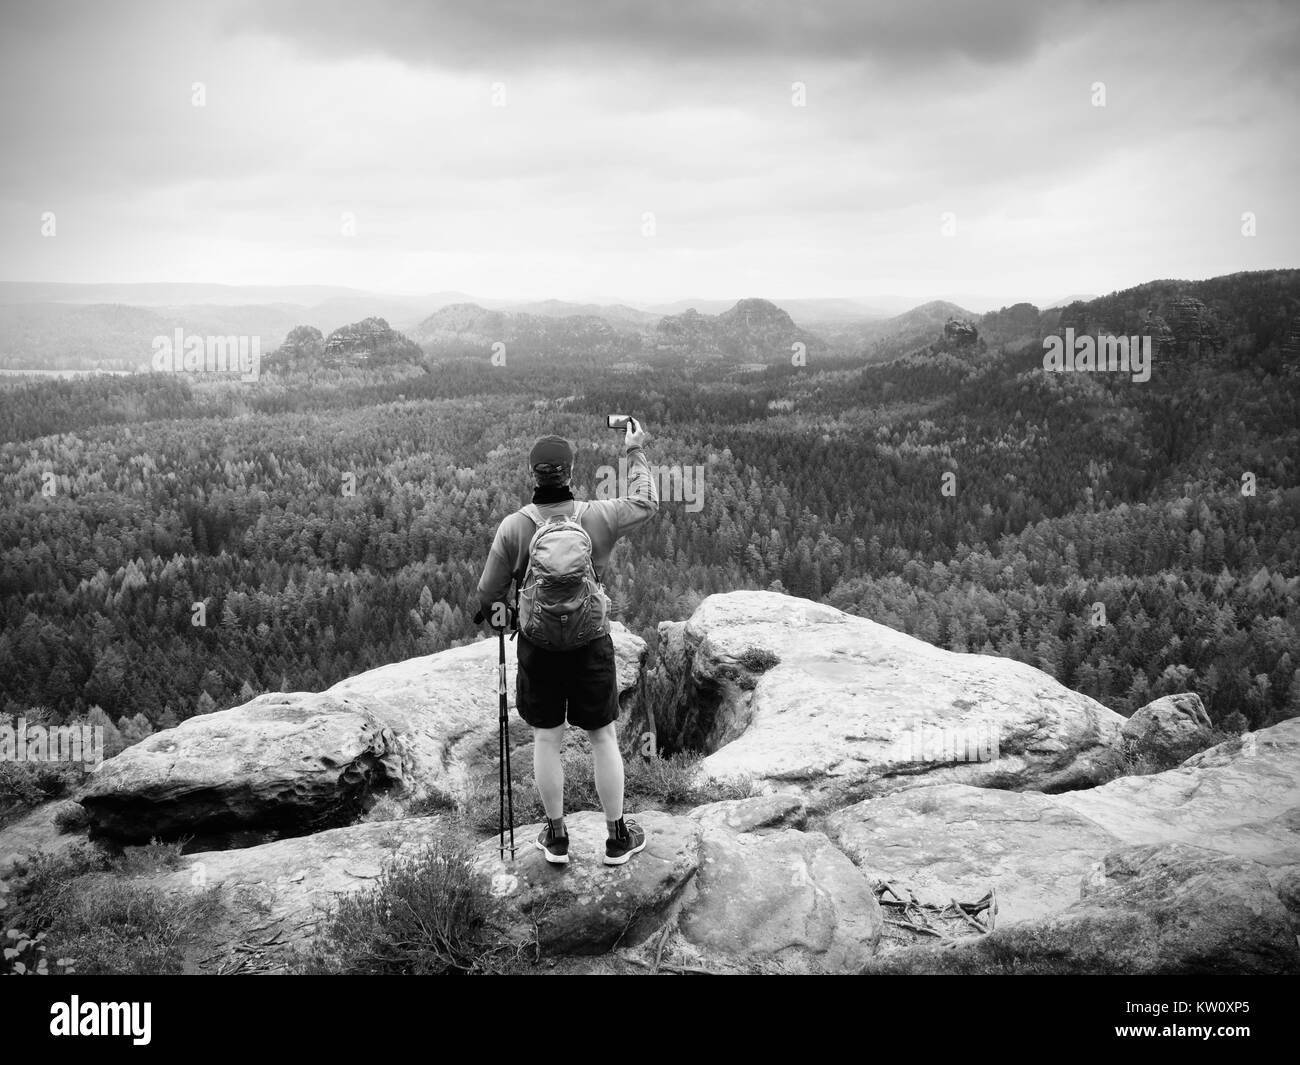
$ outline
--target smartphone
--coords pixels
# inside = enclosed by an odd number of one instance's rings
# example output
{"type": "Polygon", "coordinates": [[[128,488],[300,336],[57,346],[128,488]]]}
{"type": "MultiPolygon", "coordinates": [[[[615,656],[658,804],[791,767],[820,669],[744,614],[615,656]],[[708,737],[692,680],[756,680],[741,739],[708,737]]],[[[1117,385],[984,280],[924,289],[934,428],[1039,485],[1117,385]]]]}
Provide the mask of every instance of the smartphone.
{"type": "Polygon", "coordinates": [[[631,420],[631,416],[623,414],[607,415],[607,424],[609,428],[619,431],[625,431],[628,425],[631,420]]]}

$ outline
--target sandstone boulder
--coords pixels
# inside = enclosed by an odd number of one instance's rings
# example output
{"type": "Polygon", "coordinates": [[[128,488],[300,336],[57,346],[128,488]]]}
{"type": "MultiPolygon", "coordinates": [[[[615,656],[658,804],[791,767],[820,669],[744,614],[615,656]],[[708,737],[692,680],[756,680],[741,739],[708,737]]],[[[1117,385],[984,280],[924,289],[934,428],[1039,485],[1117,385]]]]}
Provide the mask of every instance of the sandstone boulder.
{"type": "Polygon", "coordinates": [[[99,766],[78,797],[90,818],[93,834],[136,844],[188,834],[207,839],[243,829],[257,828],[301,834],[345,823],[360,813],[369,794],[392,787],[404,778],[404,758],[396,736],[362,702],[321,694],[291,693],[263,695],[240,707],[188,719],[175,728],[156,733],[99,766]]]}
{"type": "Polygon", "coordinates": [[[789,971],[856,972],[875,953],[883,926],[881,910],[867,878],[822,833],[783,829],[765,833],[735,832],[715,829],[703,837],[693,897],[685,904],[680,919],[681,936],[706,954],[749,963],[776,963],[789,971]]]}
{"type": "Polygon", "coordinates": [[[566,829],[570,838],[570,864],[550,865],[534,842],[543,826],[533,825],[515,829],[516,859],[502,861],[495,836],[479,845],[478,870],[491,881],[492,893],[500,900],[508,933],[523,945],[534,936],[543,953],[580,955],[604,953],[614,948],[639,944],[666,921],[698,866],[699,825],[690,819],[652,811],[636,816],[647,832],[647,847],[622,866],[604,866],[603,859],[607,829],[602,813],[588,811],[566,816],[566,829]]]}
{"type": "Polygon", "coordinates": [[[1174,751],[1196,742],[1211,731],[1212,724],[1199,696],[1193,693],[1181,693],[1163,697],[1145,705],[1133,714],[1123,725],[1122,733],[1125,738],[1148,749],[1174,751]]]}
{"type": "MultiPolygon", "coordinates": [[[[497,641],[484,639],[458,648],[389,665],[347,679],[321,693],[270,693],[235,708],[189,719],[176,728],[157,733],[101,765],[78,797],[89,813],[93,833],[127,843],[191,835],[221,846],[221,838],[241,831],[297,835],[350,823],[382,792],[411,800],[433,795],[462,798],[475,765],[497,758],[497,641]]],[[[646,643],[616,623],[614,632],[619,684],[625,705],[635,697],[646,643]]],[[[515,653],[507,651],[507,685],[512,734],[520,744],[527,742],[527,729],[513,712],[515,653]]]]}
{"type": "Polygon", "coordinates": [[[1065,957],[1073,956],[1088,970],[1144,974],[1300,974],[1300,952],[1284,906],[1271,886],[1263,865],[1183,843],[1129,846],[1108,854],[1085,879],[1080,900],[1033,930],[1049,944],[1059,944],[1065,957]],[[1098,959],[1105,966],[1089,965],[1089,959],[1098,959]]]}
{"type": "Polygon", "coordinates": [[[652,685],[652,713],[645,725],[658,733],[660,747],[705,750],[704,773],[718,779],[747,775],[776,789],[796,788],[815,799],[871,788],[878,791],[925,781],[961,782],[986,787],[1055,791],[1088,785],[1102,779],[1114,760],[1124,718],[1028,665],[1003,658],[948,652],[874,622],[805,600],[769,592],[736,592],[708,597],[688,622],[660,625],[660,663],[652,685]]]}
{"type": "Polygon", "coordinates": [[[764,829],[803,828],[807,819],[807,804],[799,794],[786,792],[763,795],[744,799],[719,801],[700,806],[691,811],[690,816],[710,828],[720,827],[735,832],[752,832],[764,829]]]}
{"type": "Polygon", "coordinates": [[[387,862],[412,855],[450,833],[448,825],[440,816],[358,824],[241,849],[188,854],[180,868],[141,874],[133,880],[171,897],[215,890],[220,915],[204,934],[211,950],[211,957],[187,959],[188,971],[213,971],[216,964],[229,963],[235,945],[241,945],[258,971],[280,971],[298,948],[302,948],[318,930],[331,904],[341,895],[373,888],[387,862]]]}
{"type": "Polygon", "coordinates": [[[1267,870],[1257,863],[1181,843],[1120,847],[1097,862],[1084,878],[1082,896],[1061,912],[957,941],[954,950],[918,945],[881,959],[870,971],[887,973],[1211,975],[1300,974],[1300,954],[1286,910],[1271,886],[1267,870]]]}
{"type": "Polygon", "coordinates": [[[1084,874],[1108,852],[1130,845],[1185,843],[1282,871],[1300,863],[1300,718],[1215,747],[1164,773],[1120,778],[1098,788],[1055,795],[1015,793],[957,785],[919,787],[859,802],[830,815],[826,830],[869,876],[911,886],[928,902],[973,901],[995,888],[999,903],[999,926],[1041,918],[1075,903],[1084,874]]]}

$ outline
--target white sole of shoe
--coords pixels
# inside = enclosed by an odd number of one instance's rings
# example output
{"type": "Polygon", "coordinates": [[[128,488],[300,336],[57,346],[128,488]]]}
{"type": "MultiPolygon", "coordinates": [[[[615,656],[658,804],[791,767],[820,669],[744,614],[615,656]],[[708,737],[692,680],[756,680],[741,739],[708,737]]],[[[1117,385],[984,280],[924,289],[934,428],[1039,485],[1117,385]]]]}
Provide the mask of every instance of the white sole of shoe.
{"type": "Polygon", "coordinates": [[[547,862],[554,864],[568,864],[570,860],[568,854],[560,855],[554,855],[546,849],[545,845],[535,840],[535,846],[542,851],[547,862]]]}
{"type": "Polygon", "coordinates": [[[625,863],[635,854],[645,849],[646,841],[644,839],[640,845],[619,857],[612,858],[607,855],[604,860],[604,864],[610,866],[617,866],[625,863]]]}

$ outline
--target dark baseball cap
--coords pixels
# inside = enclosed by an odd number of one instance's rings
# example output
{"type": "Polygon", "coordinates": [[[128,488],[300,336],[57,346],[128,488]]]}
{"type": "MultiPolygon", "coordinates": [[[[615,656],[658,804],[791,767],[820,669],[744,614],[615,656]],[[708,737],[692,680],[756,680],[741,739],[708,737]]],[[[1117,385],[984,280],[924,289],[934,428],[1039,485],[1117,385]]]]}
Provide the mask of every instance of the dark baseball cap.
{"type": "Polygon", "coordinates": [[[539,438],[533,446],[529,456],[529,466],[535,469],[538,465],[572,467],[576,452],[571,442],[560,436],[550,435],[539,438]]]}

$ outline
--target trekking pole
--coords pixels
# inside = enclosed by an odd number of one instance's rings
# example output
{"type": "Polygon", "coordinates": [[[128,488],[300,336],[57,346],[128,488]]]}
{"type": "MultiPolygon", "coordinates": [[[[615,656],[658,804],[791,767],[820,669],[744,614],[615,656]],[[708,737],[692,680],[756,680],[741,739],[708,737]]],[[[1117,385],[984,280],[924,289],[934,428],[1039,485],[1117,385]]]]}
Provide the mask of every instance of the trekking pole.
{"type": "Polygon", "coordinates": [[[508,803],[511,861],[515,859],[515,845],[513,829],[513,807],[512,778],[510,762],[510,746],[508,732],[507,683],[505,648],[505,626],[498,629],[499,645],[498,679],[499,701],[499,776],[500,784],[499,825],[499,845],[501,860],[505,858],[505,826],[508,803]]]}

